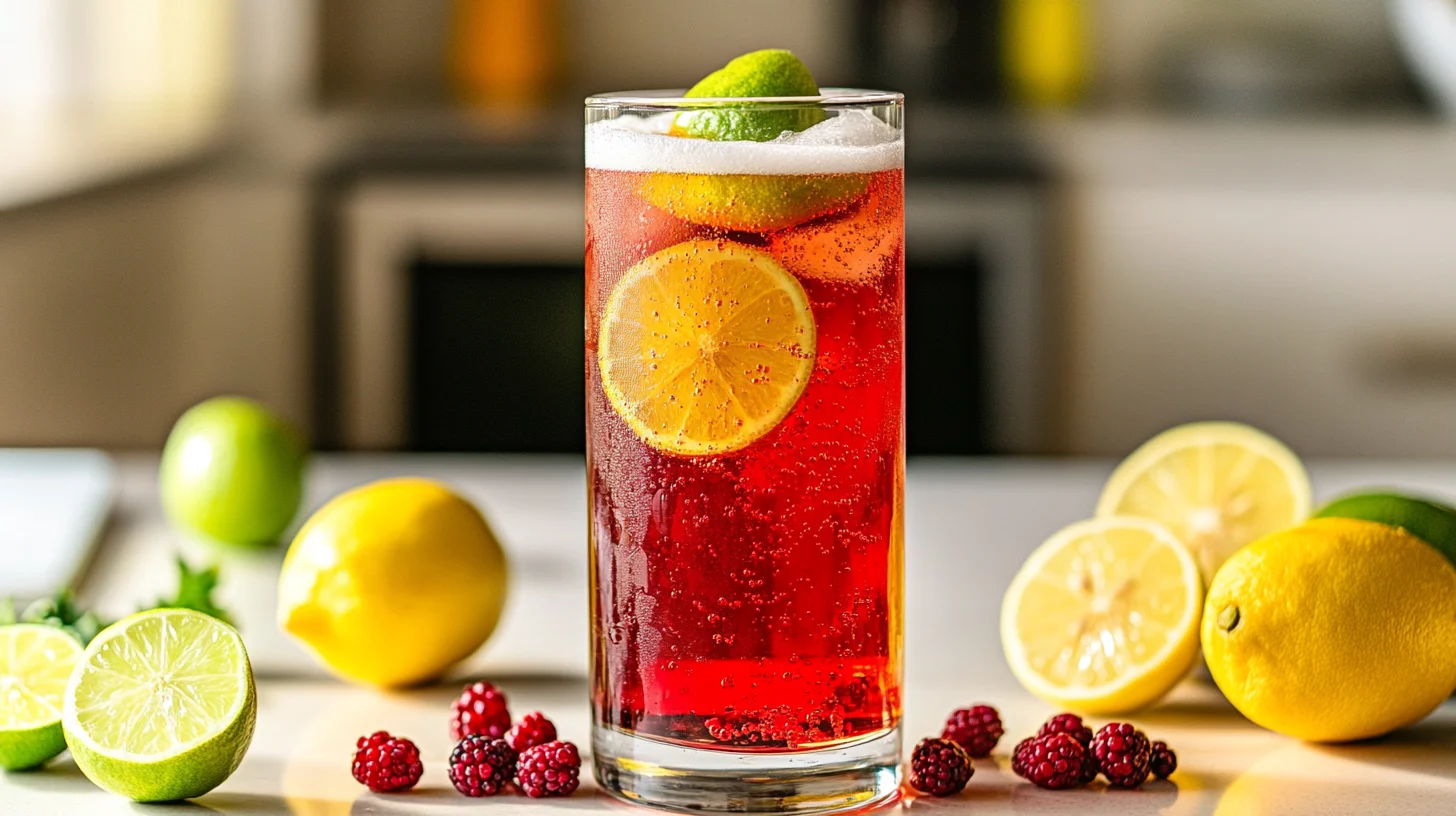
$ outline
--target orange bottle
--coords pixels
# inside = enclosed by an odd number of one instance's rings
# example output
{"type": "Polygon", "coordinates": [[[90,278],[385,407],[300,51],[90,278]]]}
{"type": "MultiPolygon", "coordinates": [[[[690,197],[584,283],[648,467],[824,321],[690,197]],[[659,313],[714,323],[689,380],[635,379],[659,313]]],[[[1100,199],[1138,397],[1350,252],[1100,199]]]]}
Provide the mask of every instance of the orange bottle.
{"type": "Polygon", "coordinates": [[[555,0],[455,0],[450,53],[450,71],[457,99],[464,104],[475,107],[515,109],[538,107],[547,101],[557,77],[561,51],[559,17],[555,0]]]}

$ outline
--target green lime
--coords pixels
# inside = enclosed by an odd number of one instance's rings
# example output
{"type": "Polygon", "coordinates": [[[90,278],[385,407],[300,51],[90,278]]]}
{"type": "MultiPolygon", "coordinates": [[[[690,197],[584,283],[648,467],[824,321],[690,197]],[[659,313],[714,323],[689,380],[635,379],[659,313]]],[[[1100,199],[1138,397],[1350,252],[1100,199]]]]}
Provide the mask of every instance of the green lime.
{"type": "Polygon", "coordinates": [[[807,176],[789,176],[725,174],[652,173],[643,181],[640,192],[645,200],[687,222],[725,229],[761,232],[782,229],[840,210],[859,198],[868,189],[869,177],[864,174],[838,174],[807,176]]]}
{"type": "Polygon", "coordinates": [[[171,801],[201,796],[219,785],[238,767],[251,742],[256,721],[256,692],[244,644],[234,628],[192,610],[162,609],[134,614],[103,630],[87,648],[65,691],[63,721],[65,740],[79,769],[97,786],[139,802],[171,801]]]}
{"type": "Polygon", "coordinates": [[[1434,547],[1456,566],[1456,510],[1435,502],[1389,492],[1362,492],[1341,497],[1329,503],[1314,515],[1318,518],[1336,517],[1372,521],[1403,529],[1434,547]]]}
{"type": "Polygon", "coordinates": [[[36,768],[66,749],[61,725],[63,700],[67,682],[83,648],[77,640],[58,627],[40,624],[0,625],[0,768],[10,771],[36,768]]]}
{"type": "MultiPolygon", "coordinates": [[[[779,49],[767,49],[748,53],[734,59],[693,86],[685,95],[691,98],[730,98],[818,96],[819,88],[807,66],[790,51],[779,49]]],[[[824,120],[826,114],[816,105],[755,110],[727,109],[720,110],[704,109],[681,112],[674,118],[671,132],[676,135],[724,141],[769,141],[788,131],[802,131],[824,120]]]]}
{"type": "Polygon", "coordinates": [[[162,501],[171,520],[215,540],[237,544],[274,544],[292,521],[301,503],[307,450],[300,434],[281,418],[254,401],[230,396],[207,400],[186,411],[173,428],[163,452],[160,473],[162,501]]]}

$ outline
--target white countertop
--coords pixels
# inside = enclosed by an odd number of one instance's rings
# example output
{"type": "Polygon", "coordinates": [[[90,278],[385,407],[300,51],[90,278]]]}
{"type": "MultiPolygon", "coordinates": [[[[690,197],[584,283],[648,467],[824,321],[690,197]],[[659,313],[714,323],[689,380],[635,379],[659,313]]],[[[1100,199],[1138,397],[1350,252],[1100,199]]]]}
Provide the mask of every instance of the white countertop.
{"type": "MultiPolygon", "coordinates": [[[[1053,712],[1015,684],[1001,656],[997,632],[1000,595],[1026,554],[1056,528],[1089,515],[1110,463],[1012,460],[922,461],[910,463],[907,493],[906,743],[935,732],[949,709],[979,701],[999,706],[1009,730],[994,761],[982,761],[964,794],[944,800],[915,799],[907,806],[995,813],[1238,814],[1451,813],[1456,801],[1456,704],[1450,703],[1420,725],[1379,741],[1348,746],[1308,746],[1247,724],[1208,684],[1192,679],[1160,705],[1130,720],[1177,749],[1181,768],[1170,782],[1150,783],[1139,791],[1041,791],[1011,775],[1004,752],[1053,712]]],[[[281,554],[224,554],[225,599],[238,615],[260,678],[258,732],[247,759],[227,784],[190,805],[136,806],[97,790],[63,757],[39,772],[0,776],[0,815],[206,813],[324,816],[367,813],[449,813],[465,807],[509,808],[511,813],[617,806],[589,785],[567,800],[534,801],[512,796],[476,802],[457,795],[445,778],[447,704],[458,689],[452,684],[388,696],[348,686],[319,675],[272,624],[272,577],[281,554]],[[398,797],[369,794],[352,780],[348,767],[354,738],[382,727],[419,742],[427,770],[418,790],[398,797]]],[[[586,642],[585,481],[581,462],[571,457],[320,457],[312,473],[311,506],[347,486],[386,475],[423,474],[450,481],[481,503],[516,562],[516,588],[500,631],[464,671],[489,677],[509,693],[513,710],[544,709],[558,724],[564,737],[585,746],[589,729],[584,675],[586,642]]],[[[153,457],[123,458],[122,488],[114,523],[82,586],[82,596],[110,615],[123,614],[164,591],[171,578],[167,561],[179,549],[197,561],[217,553],[167,530],[156,506],[153,457]]],[[[1456,463],[1314,463],[1317,499],[1360,485],[1381,484],[1456,496],[1456,463]]]]}

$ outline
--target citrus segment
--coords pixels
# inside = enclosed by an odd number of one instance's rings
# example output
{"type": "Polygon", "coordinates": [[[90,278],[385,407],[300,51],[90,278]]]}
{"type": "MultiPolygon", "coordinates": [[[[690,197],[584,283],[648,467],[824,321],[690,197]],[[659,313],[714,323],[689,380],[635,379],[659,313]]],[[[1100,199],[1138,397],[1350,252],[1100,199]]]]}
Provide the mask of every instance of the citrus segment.
{"type": "Polygon", "coordinates": [[[725,241],[688,241],[654,254],[629,270],[610,293],[601,324],[598,356],[604,389],[614,409],[641,439],[654,448],[683,455],[719,454],[741,449],[767,433],[786,417],[807,386],[815,362],[815,324],[807,295],[796,279],[768,255],[756,249],[725,241]]]}
{"type": "Polygon", "coordinates": [[[165,801],[200,796],[223,782],[236,769],[250,743],[257,714],[252,673],[242,641],[235,630],[214,618],[190,610],[167,609],[138,613],[111,626],[94,639],[70,679],[65,695],[63,723],[67,742],[80,769],[98,786],[137,801],[165,801]]]}
{"type": "Polygon", "coordinates": [[[1144,517],[1160,522],[1194,552],[1206,582],[1210,580],[1228,557],[1253,540],[1304,521],[1310,512],[1311,496],[1309,480],[1302,463],[1286,446],[1263,432],[1239,423],[1211,422],[1184,425],[1165,432],[1145,443],[1117,467],[1104,489],[1095,512],[1098,517],[1121,515],[1144,517]]]}
{"type": "Polygon", "coordinates": [[[34,768],[61,753],[66,748],[61,726],[61,712],[65,688],[73,667],[83,651],[80,643],[58,628],[40,624],[21,624],[0,627],[0,769],[15,770],[34,768]]]}
{"type": "Polygon", "coordinates": [[[795,229],[779,231],[769,237],[769,250],[799,277],[855,285],[869,282],[882,276],[903,251],[903,213],[902,198],[897,191],[871,193],[842,216],[822,219],[795,229]]]}
{"type": "Polygon", "coordinates": [[[1145,519],[1113,517],[1075,523],[1052,536],[1029,558],[1011,584],[1004,599],[1001,622],[1002,645],[1013,673],[1028,690],[1051,703],[1085,713],[1108,714],[1130,711],[1156,701],[1178,683],[1197,657],[1202,588],[1198,568],[1186,548],[1163,527],[1145,519]]]}
{"type": "Polygon", "coordinates": [[[784,229],[840,210],[861,197],[869,185],[869,174],[773,175],[673,173],[652,173],[642,182],[641,195],[650,204],[690,223],[723,229],[759,232],[784,229]]]}

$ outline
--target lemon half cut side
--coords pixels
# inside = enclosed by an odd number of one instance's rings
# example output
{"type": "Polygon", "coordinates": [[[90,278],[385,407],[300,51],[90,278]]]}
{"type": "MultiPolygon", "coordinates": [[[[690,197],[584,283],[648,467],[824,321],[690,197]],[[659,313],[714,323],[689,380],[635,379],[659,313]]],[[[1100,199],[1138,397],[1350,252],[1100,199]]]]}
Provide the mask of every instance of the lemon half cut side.
{"type": "Polygon", "coordinates": [[[1153,519],[1167,528],[1194,553],[1206,582],[1211,582],[1219,567],[1243,546],[1263,536],[1302,523],[1311,513],[1310,481],[1300,459],[1280,441],[1250,426],[1229,422],[1199,422],[1172,428],[1146,442],[1118,466],[1106,485],[1097,506],[1096,516],[1128,515],[1153,519]]]}
{"type": "Polygon", "coordinates": [[[1006,658],[1016,678],[1033,694],[1056,705],[1089,714],[1123,713],[1151,704],[1172,689],[1190,669],[1198,654],[1203,591],[1198,567],[1188,551],[1167,529],[1150,520],[1128,517],[1111,517],[1078,522],[1056,533],[1031,555],[1011,584],[1002,603],[1001,636],[1006,658]]]}

